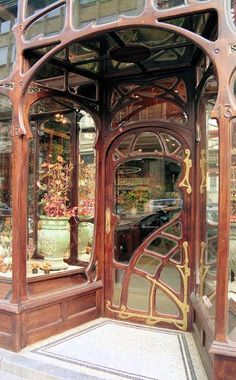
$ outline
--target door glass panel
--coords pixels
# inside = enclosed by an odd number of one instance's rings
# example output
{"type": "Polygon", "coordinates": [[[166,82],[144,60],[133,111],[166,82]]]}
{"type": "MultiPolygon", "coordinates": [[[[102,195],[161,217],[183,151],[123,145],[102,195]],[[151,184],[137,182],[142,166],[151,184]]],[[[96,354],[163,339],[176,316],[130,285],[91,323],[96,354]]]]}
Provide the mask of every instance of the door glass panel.
{"type": "Polygon", "coordinates": [[[114,152],[112,157],[113,159],[113,161],[118,161],[120,158],[119,154],[116,152],[114,152]]]}
{"type": "Polygon", "coordinates": [[[122,283],[124,276],[125,271],[121,269],[115,269],[114,272],[114,291],[113,302],[115,305],[119,305],[120,304],[120,300],[122,285],[122,283]]]}
{"type": "Polygon", "coordinates": [[[133,309],[141,310],[142,311],[146,311],[148,310],[149,302],[149,296],[151,287],[151,283],[149,281],[142,277],[135,274],[134,273],[131,277],[129,285],[128,294],[128,308],[133,309]]]}
{"type": "MultiPolygon", "coordinates": [[[[120,145],[114,145],[114,149],[110,151],[109,161],[114,171],[113,195],[110,193],[111,187],[109,185],[109,196],[113,198],[111,231],[113,235],[107,242],[113,252],[113,295],[106,308],[111,312],[115,312],[115,316],[121,317],[120,312],[125,313],[126,319],[140,318],[140,321],[147,322],[151,317],[152,323],[166,322],[171,323],[176,327],[175,320],[178,319],[181,323],[187,320],[187,309],[179,310],[177,305],[178,301],[183,302],[183,295],[188,293],[188,277],[177,268],[183,265],[183,260],[189,256],[187,248],[183,250],[183,240],[185,240],[185,224],[188,219],[184,209],[184,191],[177,186],[186,169],[183,163],[185,147],[181,145],[177,139],[166,133],[138,130],[121,141],[120,145]],[[168,158],[175,153],[175,159],[168,158]],[[183,321],[179,318],[183,313],[183,321]],[[114,152],[119,158],[114,157],[114,152]]],[[[112,176],[109,168],[108,179],[112,176]]],[[[108,203],[109,209],[112,205],[108,203]]]]}
{"type": "Polygon", "coordinates": [[[167,150],[167,153],[172,154],[179,148],[181,147],[180,143],[174,138],[171,136],[167,134],[161,134],[161,136],[164,141],[165,146],[167,150]]]}
{"type": "Polygon", "coordinates": [[[162,147],[159,138],[153,133],[149,132],[141,134],[139,137],[138,137],[134,147],[134,153],[147,153],[160,152],[162,151],[162,147]]]}
{"type": "Polygon", "coordinates": [[[177,252],[173,254],[170,258],[170,262],[171,261],[178,264],[182,263],[182,251],[177,251],[177,252]]]}
{"type": "Polygon", "coordinates": [[[184,158],[184,151],[182,148],[179,152],[178,150],[177,157],[181,159],[182,158],[184,158]]]}
{"type": "MultiPolygon", "coordinates": [[[[175,187],[181,172],[181,165],[172,160],[165,158],[137,158],[118,165],[115,173],[114,194],[115,203],[114,208],[115,213],[119,216],[115,229],[115,260],[123,262],[129,262],[135,251],[146,238],[172,219],[178,215],[182,208],[183,203],[179,192],[177,192],[175,187]]],[[[155,252],[159,249],[159,254],[165,254],[168,252],[166,247],[173,248],[177,244],[169,239],[156,240],[152,244],[153,247],[148,247],[155,252]]]]}
{"type": "Polygon", "coordinates": [[[141,255],[136,264],[136,268],[148,273],[154,276],[158,268],[161,263],[161,260],[152,256],[143,254],[144,255],[141,255]]]}
{"type": "Polygon", "coordinates": [[[151,244],[148,245],[147,249],[156,253],[159,255],[163,256],[167,256],[173,248],[177,246],[177,243],[174,241],[166,238],[160,237],[158,237],[158,238],[152,241],[151,244]]]}
{"type": "Polygon", "coordinates": [[[134,138],[134,136],[132,135],[128,137],[121,142],[118,147],[118,150],[121,154],[125,156],[129,153],[130,147],[131,144],[134,138]]]}
{"type": "Polygon", "coordinates": [[[168,227],[164,230],[164,233],[171,235],[175,237],[180,238],[182,237],[182,224],[179,222],[176,223],[168,227]]]}
{"type": "Polygon", "coordinates": [[[179,316],[179,310],[175,303],[160,289],[158,288],[156,292],[156,308],[157,312],[164,314],[169,314],[177,316],[179,316]]]}
{"type": "Polygon", "coordinates": [[[181,287],[181,280],[179,271],[172,265],[166,265],[162,271],[160,276],[160,280],[166,284],[178,293],[180,293],[181,287]]]}

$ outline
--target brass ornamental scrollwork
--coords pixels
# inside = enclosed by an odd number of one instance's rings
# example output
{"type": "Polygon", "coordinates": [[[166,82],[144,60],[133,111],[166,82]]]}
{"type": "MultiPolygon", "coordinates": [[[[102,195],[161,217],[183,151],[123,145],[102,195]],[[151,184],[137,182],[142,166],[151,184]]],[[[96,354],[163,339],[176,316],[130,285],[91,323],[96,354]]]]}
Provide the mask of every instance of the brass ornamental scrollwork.
{"type": "Polygon", "coordinates": [[[200,193],[203,194],[206,187],[206,150],[204,149],[202,149],[201,152],[200,164],[201,176],[200,193]]]}
{"type": "Polygon", "coordinates": [[[113,307],[111,301],[109,300],[106,301],[106,308],[110,311],[117,314],[120,319],[126,320],[131,318],[135,318],[144,320],[147,325],[154,325],[163,322],[173,324],[179,329],[185,331],[187,330],[188,320],[189,307],[188,302],[188,278],[190,275],[189,258],[188,247],[188,243],[186,240],[183,244],[184,264],[175,266],[177,267],[183,282],[183,302],[167,287],[163,283],[149,275],[145,276],[148,281],[152,283],[149,302],[149,314],[145,315],[133,312],[128,309],[125,305],[121,305],[119,309],[113,307]],[[171,318],[158,316],[154,315],[153,306],[157,288],[161,289],[164,293],[168,295],[171,300],[177,305],[180,310],[182,314],[182,319],[171,318]]]}
{"type": "Polygon", "coordinates": [[[200,284],[200,290],[199,290],[201,298],[203,295],[203,287],[205,278],[208,271],[209,267],[205,265],[205,259],[204,259],[206,247],[206,243],[203,241],[202,240],[200,247],[201,245],[200,258],[200,266],[199,270],[200,284]]]}
{"type": "Polygon", "coordinates": [[[186,156],[184,160],[183,161],[185,165],[185,174],[184,179],[180,182],[179,186],[187,188],[187,190],[186,190],[188,194],[191,194],[192,190],[192,188],[190,182],[189,183],[190,170],[192,166],[192,160],[188,157],[190,157],[190,151],[189,149],[185,149],[185,152],[186,156]]]}
{"type": "Polygon", "coordinates": [[[106,234],[110,234],[111,230],[111,213],[110,208],[106,208],[106,217],[105,226],[106,234]]]}

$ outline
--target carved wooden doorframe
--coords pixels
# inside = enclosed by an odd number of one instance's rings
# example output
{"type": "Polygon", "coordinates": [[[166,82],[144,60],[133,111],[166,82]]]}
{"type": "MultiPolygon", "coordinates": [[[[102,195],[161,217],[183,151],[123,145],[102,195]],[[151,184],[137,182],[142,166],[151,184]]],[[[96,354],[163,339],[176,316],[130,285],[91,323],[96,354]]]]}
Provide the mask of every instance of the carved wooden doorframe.
{"type": "MultiPolygon", "coordinates": [[[[192,154],[189,144],[179,135],[171,129],[150,126],[145,128],[137,128],[122,134],[112,143],[109,149],[106,162],[106,212],[105,235],[105,311],[107,316],[119,319],[141,322],[151,325],[163,325],[184,330],[189,328],[190,315],[189,310],[189,295],[192,281],[190,277],[194,259],[192,253],[192,234],[190,230],[191,220],[192,174],[192,154]],[[119,233],[120,226],[124,226],[127,221],[127,215],[123,218],[117,208],[117,198],[118,170],[129,166],[137,165],[141,159],[146,167],[152,160],[152,167],[161,163],[162,167],[170,166],[181,169],[175,184],[177,191],[180,195],[180,199],[171,205],[167,205],[162,208],[148,210],[148,214],[140,214],[141,220],[161,219],[151,231],[137,228],[139,222],[126,229],[123,236],[128,236],[130,242],[122,240],[122,227],[119,233]],[[146,302],[146,310],[134,307],[130,301],[129,290],[138,278],[144,283],[148,284],[148,298],[146,302]],[[161,297],[168,298],[179,312],[175,314],[168,312],[158,311],[158,301],[161,297]],[[178,274],[179,284],[178,291],[172,288],[169,279],[165,284],[162,274],[171,270],[178,274]],[[152,273],[141,265],[146,260],[157,262],[156,270],[152,273]],[[145,137],[151,141],[151,149],[146,147],[146,152],[141,152],[140,142],[145,143],[145,137]],[[137,233],[142,235],[144,230],[146,236],[137,241],[137,233]],[[119,296],[116,295],[116,283],[120,283],[119,296]],[[121,258],[125,247],[126,255],[123,263],[121,258]],[[178,202],[179,212],[173,212],[178,202]],[[171,144],[176,146],[171,151],[171,144]],[[166,215],[166,222],[162,221],[166,215]]],[[[137,300],[142,298],[140,294],[137,300]]]]}

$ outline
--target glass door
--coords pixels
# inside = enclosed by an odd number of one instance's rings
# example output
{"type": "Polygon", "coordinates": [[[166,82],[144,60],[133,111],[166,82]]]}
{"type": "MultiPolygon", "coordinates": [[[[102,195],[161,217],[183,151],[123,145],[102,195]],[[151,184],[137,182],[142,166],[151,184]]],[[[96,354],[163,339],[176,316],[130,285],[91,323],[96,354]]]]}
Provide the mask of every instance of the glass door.
{"type": "Polygon", "coordinates": [[[173,135],[153,128],[147,131],[139,130],[126,135],[116,146],[111,147],[106,166],[107,172],[106,245],[106,311],[108,316],[125,320],[141,321],[153,325],[159,324],[172,326],[183,330],[187,330],[189,309],[188,300],[188,288],[190,272],[189,254],[190,196],[191,192],[190,177],[191,165],[190,150],[173,135]]]}

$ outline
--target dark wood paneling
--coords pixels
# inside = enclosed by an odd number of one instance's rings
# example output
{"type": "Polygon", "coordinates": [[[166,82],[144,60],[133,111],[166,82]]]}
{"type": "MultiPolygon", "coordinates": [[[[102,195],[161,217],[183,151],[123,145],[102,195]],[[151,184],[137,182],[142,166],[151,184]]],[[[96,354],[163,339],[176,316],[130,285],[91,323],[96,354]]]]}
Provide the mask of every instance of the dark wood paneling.
{"type": "Polygon", "coordinates": [[[39,282],[37,281],[28,283],[28,295],[29,297],[33,297],[37,295],[42,294],[48,293],[53,291],[57,291],[60,289],[64,290],[63,289],[72,287],[86,282],[86,279],[83,274],[77,274],[69,276],[58,278],[52,277],[39,282]]]}
{"type": "Polygon", "coordinates": [[[67,315],[68,317],[79,314],[80,313],[84,311],[95,307],[96,305],[96,294],[95,293],[81,297],[75,297],[71,299],[66,302],[66,307],[67,315]]]}
{"type": "Polygon", "coordinates": [[[67,330],[78,326],[84,323],[94,319],[98,317],[98,313],[96,307],[89,309],[75,315],[75,316],[68,318],[64,321],[62,319],[57,321],[52,324],[47,326],[43,326],[40,328],[33,330],[32,330],[26,334],[26,340],[25,345],[28,345],[49,337],[53,335],[58,334],[67,330]]]}
{"type": "Polygon", "coordinates": [[[232,380],[236,379],[236,358],[229,357],[217,355],[215,355],[214,374],[214,380],[232,380]]]}
{"type": "Polygon", "coordinates": [[[7,333],[0,332],[0,346],[5,349],[12,350],[13,350],[12,345],[12,338],[11,334],[7,334],[7,333]]]}
{"type": "Polygon", "coordinates": [[[5,333],[9,333],[10,334],[12,330],[12,318],[11,316],[4,313],[0,313],[0,331],[5,333]]]}
{"type": "Polygon", "coordinates": [[[44,307],[38,309],[33,311],[27,312],[26,321],[26,326],[27,330],[32,330],[39,327],[43,326],[46,327],[51,324],[55,322],[61,321],[61,307],[59,302],[58,304],[50,306],[44,307]]]}

